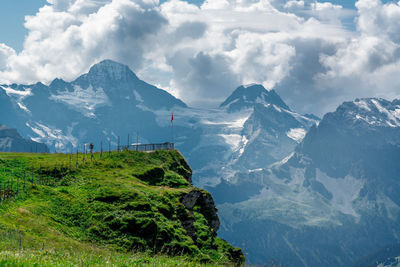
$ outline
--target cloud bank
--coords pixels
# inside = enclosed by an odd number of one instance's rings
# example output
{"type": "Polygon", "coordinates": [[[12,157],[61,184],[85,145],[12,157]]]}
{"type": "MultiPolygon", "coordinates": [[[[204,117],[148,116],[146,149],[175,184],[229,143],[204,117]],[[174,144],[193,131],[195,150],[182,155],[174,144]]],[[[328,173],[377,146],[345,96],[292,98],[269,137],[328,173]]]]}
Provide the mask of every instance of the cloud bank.
{"type": "Polygon", "coordinates": [[[143,79],[166,89],[189,104],[197,106],[215,106],[228,96],[235,87],[242,84],[261,83],[268,89],[275,89],[297,111],[320,115],[335,108],[340,102],[358,97],[377,96],[392,98],[399,96],[400,74],[400,2],[384,4],[379,0],[358,0],[355,5],[356,12],[328,2],[289,0],[207,0],[200,6],[177,0],[170,0],[160,4],[158,0],[47,0],[48,4],[41,8],[36,15],[26,17],[25,27],[29,30],[22,52],[17,53],[5,44],[0,44],[0,83],[17,83],[50,82],[57,77],[70,80],[87,71],[90,66],[103,59],[112,59],[128,65],[143,79]],[[354,19],[354,28],[346,24],[354,19]]]}

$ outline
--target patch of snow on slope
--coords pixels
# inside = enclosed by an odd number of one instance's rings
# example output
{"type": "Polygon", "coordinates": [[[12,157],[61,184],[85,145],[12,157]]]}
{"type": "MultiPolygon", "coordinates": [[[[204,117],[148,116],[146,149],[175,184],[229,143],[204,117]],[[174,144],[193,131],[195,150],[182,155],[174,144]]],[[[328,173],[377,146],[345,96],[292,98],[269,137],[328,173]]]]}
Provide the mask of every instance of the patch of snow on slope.
{"type": "Polygon", "coordinates": [[[139,102],[143,102],[143,100],[140,94],[135,90],[133,90],[134,95],[136,100],[139,102]]]}
{"type": "Polygon", "coordinates": [[[398,108],[394,110],[393,113],[396,118],[400,118],[400,109],[398,108]]]}
{"type": "Polygon", "coordinates": [[[368,105],[365,100],[359,100],[357,101],[358,100],[354,101],[354,104],[358,106],[359,108],[369,111],[371,111],[370,107],[368,105]]]}
{"type": "Polygon", "coordinates": [[[242,141],[242,136],[238,134],[219,134],[219,136],[223,137],[226,143],[227,144],[231,147],[232,151],[238,149],[242,141]]]}
{"type": "Polygon", "coordinates": [[[247,88],[257,85],[257,83],[250,83],[242,86],[247,89],[247,88]]]}
{"type": "Polygon", "coordinates": [[[73,127],[77,124],[73,124],[67,128],[67,134],[64,134],[62,130],[55,128],[57,127],[47,126],[43,124],[35,122],[25,123],[38,137],[34,138],[30,138],[34,141],[38,142],[45,143],[50,146],[54,145],[56,149],[65,151],[67,149],[67,145],[70,143],[75,147],[78,141],[72,134],[73,127]]]}
{"type": "Polygon", "coordinates": [[[279,112],[282,112],[282,109],[279,107],[275,105],[273,105],[274,109],[279,112]]]}
{"type": "Polygon", "coordinates": [[[94,89],[91,84],[87,89],[83,89],[79,86],[74,86],[74,92],[64,91],[60,92],[56,95],[53,95],[49,98],[52,100],[65,103],[69,105],[82,112],[85,116],[90,117],[95,117],[94,112],[97,107],[101,106],[110,105],[110,101],[102,88],[94,89]]]}
{"type": "Polygon", "coordinates": [[[8,96],[17,95],[15,96],[24,97],[30,96],[32,95],[32,91],[31,88],[26,88],[25,91],[20,90],[16,90],[9,87],[0,87],[1,88],[5,91],[8,96]]]}
{"type": "Polygon", "coordinates": [[[30,111],[26,106],[19,102],[17,104],[19,107],[20,108],[25,111],[25,112],[30,113],[30,111]]]}
{"type": "Polygon", "coordinates": [[[28,113],[30,113],[30,110],[24,105],[22,101],[27,97],[32,95],[32,89],[30,88],[25,88],[25,90],[24,91],[20,90],[16,90],[9,87],[1,87],[0,85],[0,89],[3,89],[9,97],[10,97],[14,98],[18,106],[23,110],[28,113]]]}
{"type": "Polygon", "coordinates": [[[247,145],[249,141],[246,136],[242,136],[242,147],[240,148],[238,157],[240,157],[244,152],[247,145]]]}
{"type": "Polygon", "coordinates": [[[351,216],[360,217],[353,208],[353,201],[358,198],[360,192],[364,185],[364,181],[360,179],[357,179],[351,176],[347,176],[343,178],[332,178],[328,176],[324,173],[317,169],[316,176],[316,180],[324,185],[324,186],[332,195],[331,203],[333,207],[344,214],[353,215],[351,216]]]}
{"type": "Polygon", "coordinates": [[[394,114],[388,110],[386,108],[382,107],[380,103],[374,99],[371,100],[376,107],[381,113],[385,114],[390,121],[388,121],[385,123],[391,127],[395,127],[400,126],[399,118],[397,117],[396,116],[397,113],[394,111],[393,112],[394,114]]]}
{"type": "Polygon", "coordinates": [[[228,107],[233,104],[239,101],[239,99],[234,99],[234,100],[230,102],[225,106],[228,107]]]}
{"type": "Polygon", "coordinates": [[[357,121],[358,120],[362,120],[371,125],[375,125],[377,124],[376,117],[369,118],[367,115],[365,118],[361,116],[358,113],[356,116],[357,121]]]}
{"type": "Polygon", "coordinates": [[[202,116],[203,118],[201,121],[202,124],[209,125],[224,125],[230,128],[242,128],[250,116],[251,115],[246,112],[240,112],[240,114],[235,113],[231,114],[223,112],[217,112],[213,114],[212,112],[208,112],[208,116],[202,116]]]}
{"type": "Polygon", "coordinates": [[[386,216],[394,221],[396,221],[400,213],[400,207],[391,199],[387,196],[382,193],[381,193],[379,194],[378,195],[376,201],[379,206],[385,209],[385,212],[382,213],[386,215],[386,216]]]}
{"type": "Polygon", "coordinates": [[[277,162],[272,164],[271,167],[277,167],[281,166],[285,164],[294,156],[295,152],[290,153],[287,157],[286,157],[280,161],[277,162]]]}
{"type": "Polygon", "coordinates": [[[292,129],[286,133],[287,136],[292,139],[298,143],[300,143],[304,138],[306,134],[306,130],[302,128],[294,128],[292,129]]]}
{"type": "Polygon", "coordinates": [[[247,116],[243,116],[238,118],[237,119],[230,122],[230,126],[228,127],[235,128],[243,128],[245,122],[248,120],[249,116],[250,115],[245,115],[247,116]]]}
{"type": "Polygon", "coordinates": [[[314,125],[318,125],[320,121],[318,120],[307,117],[295,112],[287,110],[284,110],[284,111],[292,116],[298,121],[309,126],[310,127],[314,125]]]}

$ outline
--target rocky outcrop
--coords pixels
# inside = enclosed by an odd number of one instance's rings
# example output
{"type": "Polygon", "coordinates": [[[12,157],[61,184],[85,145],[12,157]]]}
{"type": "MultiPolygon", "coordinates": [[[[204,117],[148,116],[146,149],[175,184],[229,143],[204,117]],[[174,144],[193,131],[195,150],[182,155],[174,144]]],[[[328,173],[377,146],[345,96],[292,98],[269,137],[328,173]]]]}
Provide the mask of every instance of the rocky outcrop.
{"type": "Polygon", "coordinates": [[[47,153],[50,151],[46,145],[29,140],[22,138],[19,134],[16,129],[9,128],[6,126],[0,124],[0,152],[30,152],[47,153]]]}
{"type": "MultiPolygon", "coordinates": [[[[211,194],[204,190],[196,189],[187,194],[182,198],[181,203],[186,207],[184,208],[188,209],[192,214],[195,207],[197,206],[200,212],[203,214],[207,221],[209,225],[213,230],[215,234],[218,230],[220,225],[220,221],[217,214],[217,209],[211,194]]],[[[182,224],[190,236],[194,237],[194,225],[193,227],[194,220],[193,216],[188,216],[187,220],[182,220],[182,224]]]]}

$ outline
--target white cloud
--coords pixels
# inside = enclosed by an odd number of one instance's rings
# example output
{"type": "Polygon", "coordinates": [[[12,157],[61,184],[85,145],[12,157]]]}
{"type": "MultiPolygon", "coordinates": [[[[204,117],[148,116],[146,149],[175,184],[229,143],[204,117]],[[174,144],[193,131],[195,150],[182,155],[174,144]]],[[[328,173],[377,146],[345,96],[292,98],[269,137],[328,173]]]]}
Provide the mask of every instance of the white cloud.
{"type": "Polygon", "coordinates": [[[285,3],[284,8],[288,9],[295,8],[304,8],[305,4],[304,1],[290,0],[285,3]]]}
{"type": "Polygon", "coordinates": [[[234,49],[228,53],[234,62],[233,69],[236,73],[242,73],[242,84],[259,83],[263,84],[267,88],[273,88],[275,84],[279,82],[289,73],[290,69],[289,62],[291,57],[295,55],[295,48],[287,44],[287,40],[283,36],[283,41],[279,42],[280,34],[270,34],[244,33],[239,35],[236,41],[235,49],[234,49]]]}
{"type": "Polygon", "coordinates": [[[340,101],[357,97],[377,96],[387,98],[399,97],[400,73],[400,7],[398,3],[383,4],[378,0],[359,0],[356,4],[358,11],[358,18],[357,22],[358,34],[352,38],[346,43],[338,47],[337,51],[332,55],[321,55],[320,60],[323,65],[327,68],[327,72],[319,73],[316,80],[319,85],[327,90],[335,90],[342,93],[342,96],[336,96],[340,101]],[[346,88],[339,90],[336,88],[346,88]]]}
{"type": "Polygon", "coordinates": [[[343,7],[340,5],[335,5],[329,2],[324,2],[322,3],[318,2],[314,2],[316,3],[312,3],[311,6],[314,10],[319,11],[324,11],[341,10],[343,7]]]}
{"type": "Polygon", "coordinates": [[[16,55],[16,54],[15,50],[5,45],[0,43],[0,71],[2,71],[6,69],[8,64],[8,61],[11,59],[9,58],[16,55]]]}
{"type": "Polygon", "coordinates": [[[275,87],[287,102],[300,112],[314,112],[320,115],[338,105],[340,101],[354,97],[377,95],[387,97],[395,96],[399,84],[400,36],[400,7],[398,3],[383,4],[378,0],[358,0],[356,30],[349,30],[343,26],[343,21],[353,17],[354,13],[330,2],[269,0],[206,0],[200,7],[181,0],[170,0],[161,4],[156,0],[48,0],[49,4],[41,8],[36,15],[27,17],[25,25],[29,32],[22,52],[18,54],[10,47],[0,43],[0,83],[9,82],[25,83],[38,81],[49,82],[56,77],[72,80],[102,59],[109,58],[128,65],[142,78],[151,83],[160,85],[190,104],[215,104],[221,101],[237,86],[243,83],[261,83],[270,88],[275,87]]]}
{"type": "Polygon", "coordinates": [[[164,44],[161,50],[167,47],[167,51],[157,53],[158,60],[167,54],[166,65],[171,66],[172,80],[167,86],[171,88],[178,88],[179,96],[190,104],[203,104],[207,102],[212,105],[221,101],[228,96],[233,89],[240,84],[261,83],[268,88],[272,88],[288,76],[291,70],[291,60],[296,54],[296,47],[290,43],[297,38],[322,38],[336,43],[347,37],[348,33],[337,25],[326,25],[312,18],[307,20],[290,13],[281,12],[276,9],[267,1],[207,1],[199,8],[182,1],[169,1],[161,6],[161,11],[169,22],[168,40],[175,40],[169,45],[164,44]],[[172,28],[176,28],[194,21],[206,25],[206,29],[201,37],[183,42],[176,42],[172,28]]]}
{"type": "Polygon", "coordinates": [[[35,16],[27,16],[25,26],[30,31],[24,43],[24,49],[18,56],[12,57],[8,60],[8,68],[0,73],[0,80],[12,82],[28,82],[41,81],[48,82],[57,77],[72,79],[87,70],[89,66],[105,58],[109,58],[129,64],[133,69],[138,70],[143,62],[144,51],[152,49],[150,39],[167,21],[158,12],[157,1],[144,0],[140,1],[121,0],[107,1],[53,1],[53,5],[43,6],[35,16]],[[81,13],[89,6],[90,13],[81,13]]]}

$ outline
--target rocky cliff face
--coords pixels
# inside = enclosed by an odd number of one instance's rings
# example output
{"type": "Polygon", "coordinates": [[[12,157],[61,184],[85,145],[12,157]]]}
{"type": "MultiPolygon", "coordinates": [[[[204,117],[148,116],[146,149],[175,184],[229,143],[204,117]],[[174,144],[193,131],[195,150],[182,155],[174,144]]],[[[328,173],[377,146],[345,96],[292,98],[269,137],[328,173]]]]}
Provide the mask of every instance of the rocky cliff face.
{"type": "Polygon", "coordinates": [[[46,145],[36,142],[29,140],[23,139],[18,133],[16,129],[11,129],[4,125],[0,125],[0,152],[30,152],[45,153],[50,152],[46,145]]]}
{"type": "MultiPolygon", "coordinates": [[[[202,213],[204,214],[209,225],[214,232],[216,234],[220,226],[220,221],[217,214],[217,210],[213,199],[210,193],[204,190],[197,189],[192,191],[183,197],[181,201],[183,205],[193,213],[193,209],[196,205],[201,207],[202,213]]],[[[184,226],[185,225],[189,235],[193,237],[195,235],[193,223],[194,223],[194,219],[182,222],[184,226]]]]}

